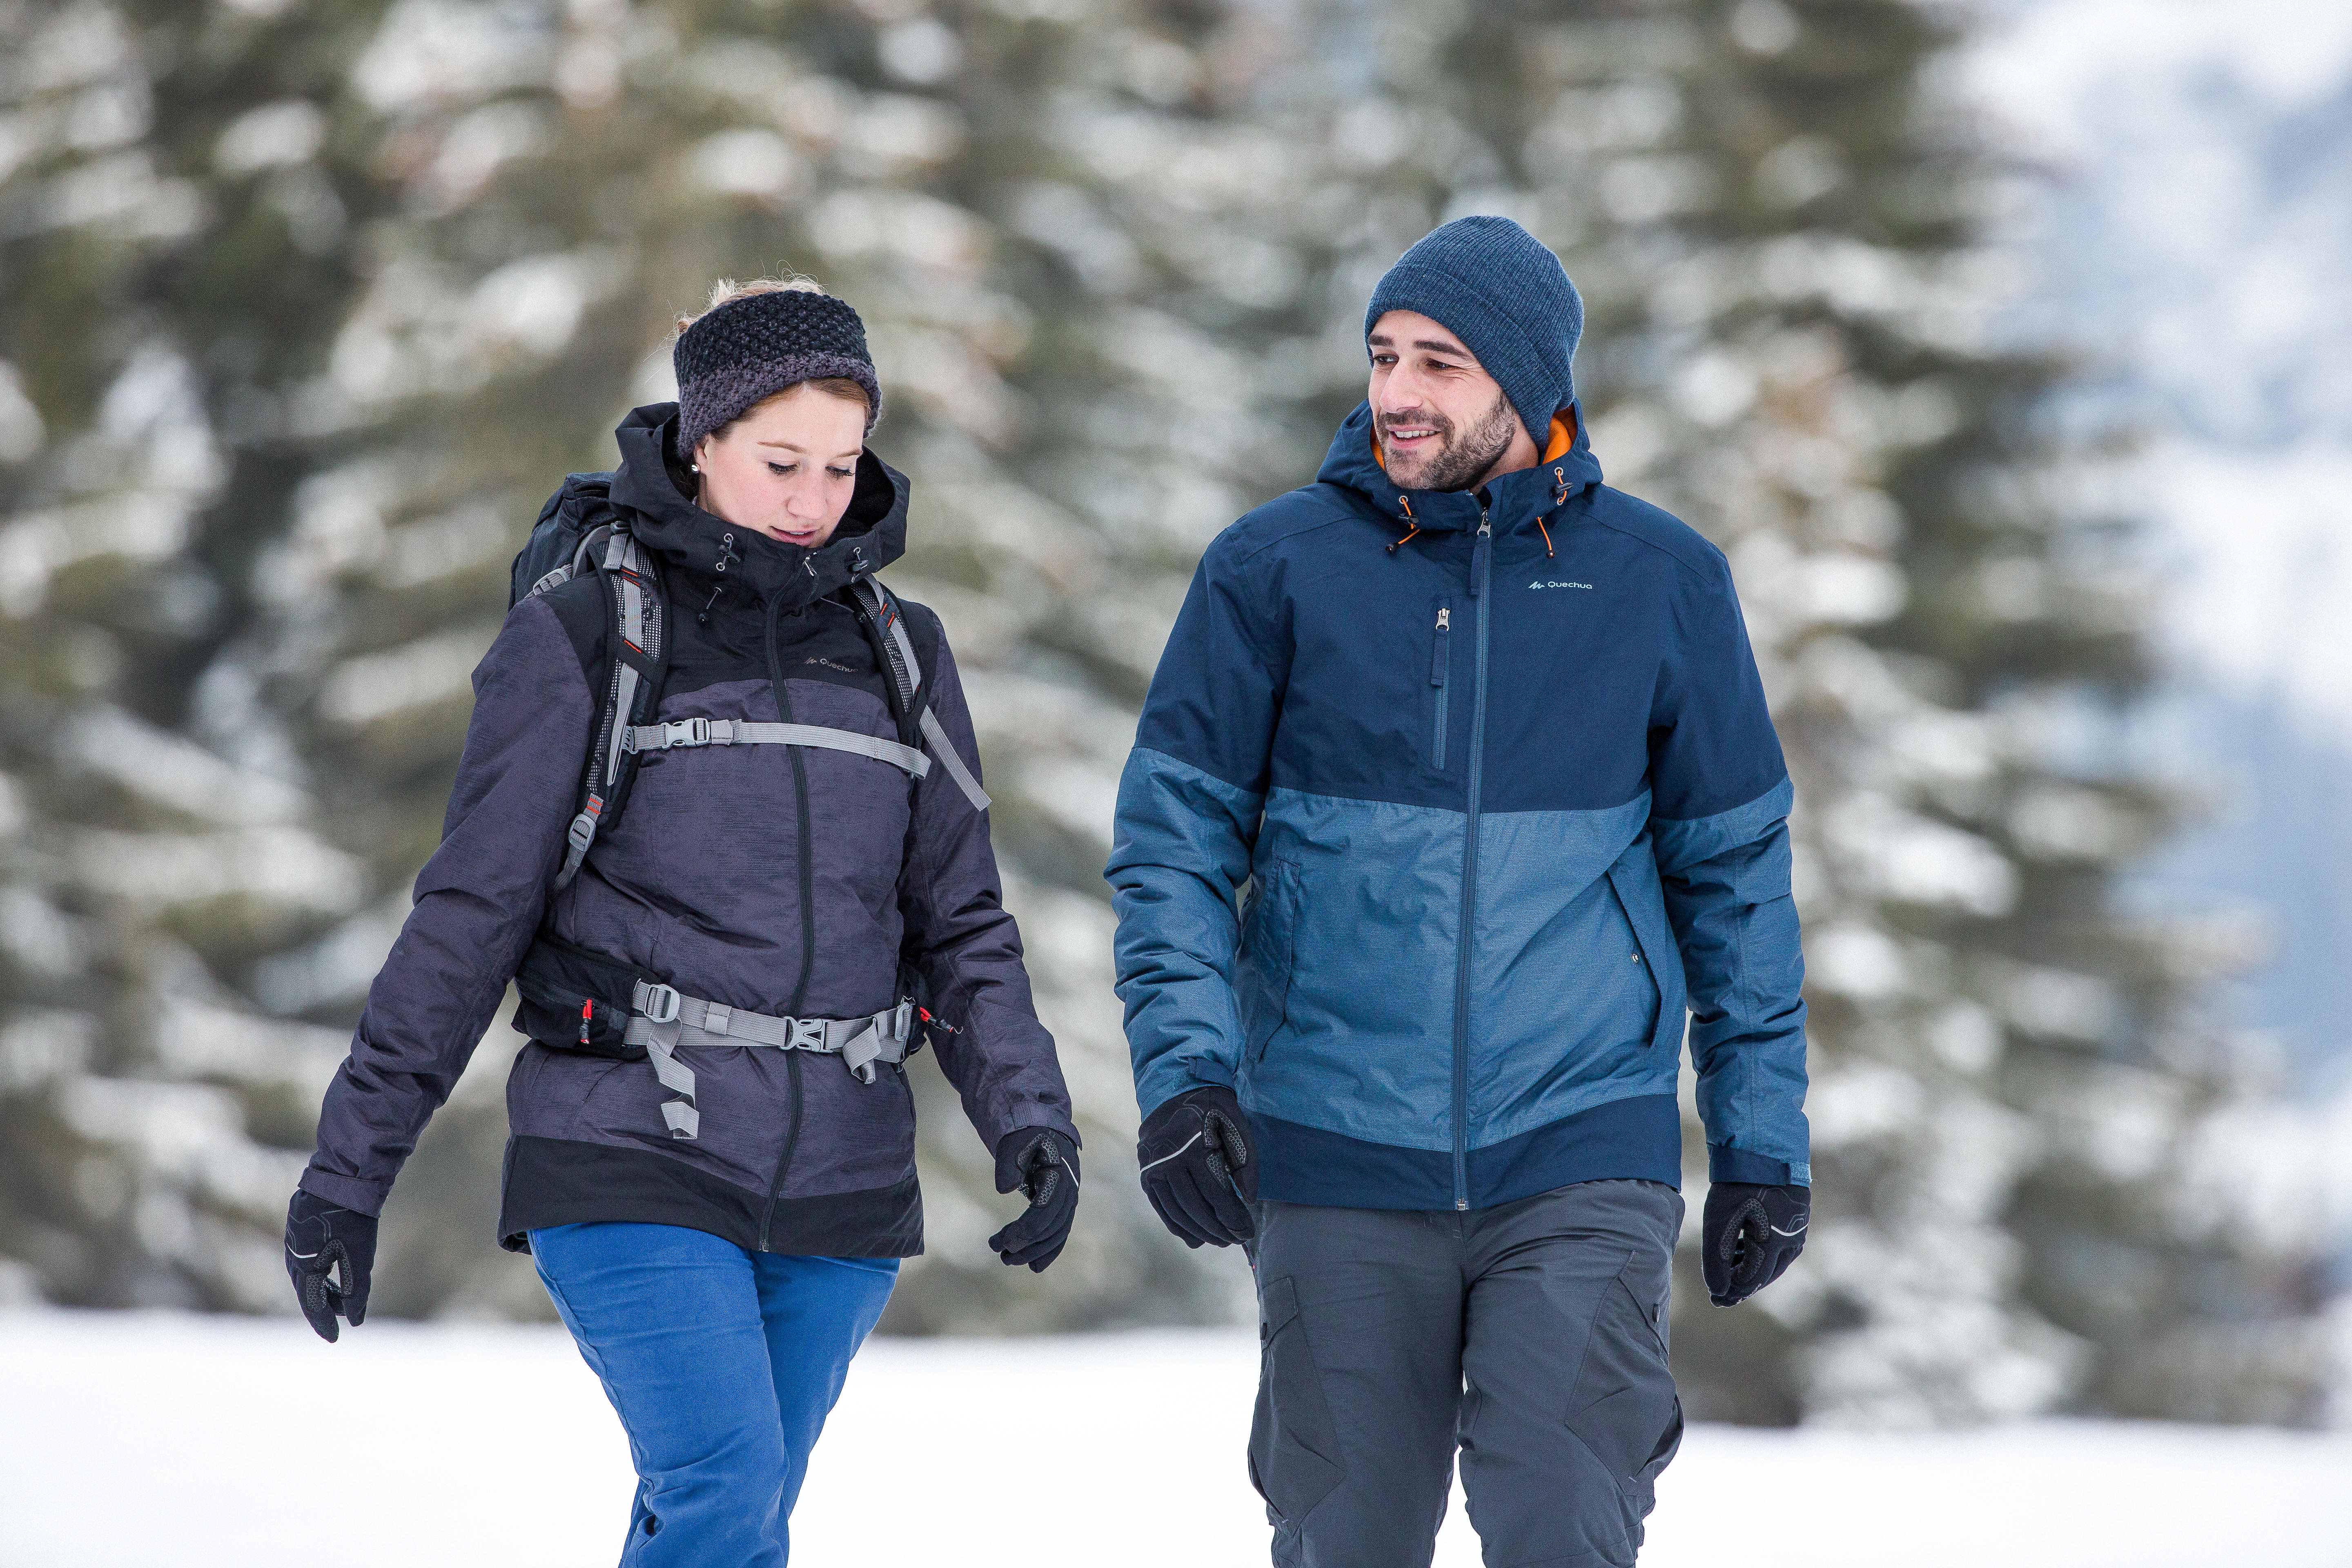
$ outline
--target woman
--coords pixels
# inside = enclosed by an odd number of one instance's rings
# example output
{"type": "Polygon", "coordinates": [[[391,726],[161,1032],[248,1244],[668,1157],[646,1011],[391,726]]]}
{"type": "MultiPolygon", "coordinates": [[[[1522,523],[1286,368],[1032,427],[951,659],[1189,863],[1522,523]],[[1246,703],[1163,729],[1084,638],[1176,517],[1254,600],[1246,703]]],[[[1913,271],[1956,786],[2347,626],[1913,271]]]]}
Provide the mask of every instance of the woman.
{"type": "Polygon", "coordinates": [[[1002,908],[969,713],[936,616],[878,594],[867,575],[902,552],[909,485],[864,447],[881,395],[857,313],[803,279],[720,287],[675,341],[680,401],[635,410],[617,429],[622,460],[604,494],[572,479],[547,515],[586,507],[620,527],[586,535],[578,573],[551,572],[514,607],[475,678],[477,700],[444,831],[321,1112],[318,1150],[290,1205],[286,1248],[305,1315],[326,1340],[364,1318],[378,1211],[422,1127],[454,1086],[510,980],[522,991],[499,1239],[533,1263],[627,1430],[639,1478],[625,1564],[778,1564],[811,1447],[906,1258],[921,1250],[912,1100],[900,1065],[919,1012],[1007,1192],[1022,1186],[1032,1206],[991,1242],[1007,1264],[1045,1268],[1067,1237],[1077,1194],[1076,1136],[1052,1040],[1035,1017],[1013,921],[1002,908]],[[604,762],[635,767],[616,792],[604,762]],[[649,692],[615,718],[617,692],[649,692]]]}

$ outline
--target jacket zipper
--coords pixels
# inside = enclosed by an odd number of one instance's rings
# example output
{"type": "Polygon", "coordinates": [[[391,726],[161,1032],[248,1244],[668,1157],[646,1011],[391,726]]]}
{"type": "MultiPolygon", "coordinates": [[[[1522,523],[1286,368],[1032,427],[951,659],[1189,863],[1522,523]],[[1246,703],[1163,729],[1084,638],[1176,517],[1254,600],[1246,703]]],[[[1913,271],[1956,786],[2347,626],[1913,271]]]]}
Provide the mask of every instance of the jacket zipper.
{"type": "MultiPolygon", "coordinates": [[[[787,750],[794,784],[798,837],[796,859],[802,922],[803,966],[786,1015],[796,1017],[801,1014],[814,965],[815,935],[813,907],[813,856],[808,791],[802,749],[792,745],[787,750]]],[[[793,1098],[791,1120],[768,1193],[757,1240],[760,1252],[770,1252],[770,1230],[800,1131],[803,1103],[799,1052],[787,1050],[786,1056],[793,1098]]],[[[780,601],[772,597],[767,609],[766,652],[772,688],[782,723],[794,722],[777,647],[780,601]]]]}
{"type": "Polygon", "coordinates": [[[1492,537],[1489,515],[1484,505],[1474,548],[1470,594],[1476,600],[1472,725],[1468,742],[1465,837],[1461,911],[1457,945],[1457,978],[1454,1035],[1452,1122],[1455,1210],[1469,1208],[1466,1170],[1468,1040],[1485,721],[1491,607],[1487,594],[1491,567],[1492,537]]]}
{"type": "Polygon", "coordinates": [[[1450,662],[1450,605],[1442,602],[1436,613],[1430,685],[1435,689],[1433,735],[1433,767],[1443,773],[1446,764],[1446,738],[1449,701],[1447,688],[1450,662]]]}

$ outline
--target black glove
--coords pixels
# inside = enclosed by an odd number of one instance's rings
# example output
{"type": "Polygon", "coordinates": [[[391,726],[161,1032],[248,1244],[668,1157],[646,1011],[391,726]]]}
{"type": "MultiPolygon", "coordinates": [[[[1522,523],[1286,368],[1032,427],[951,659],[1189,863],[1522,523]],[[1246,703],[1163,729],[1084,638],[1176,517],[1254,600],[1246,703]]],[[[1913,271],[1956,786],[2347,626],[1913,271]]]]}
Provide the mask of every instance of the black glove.
{"type": "Polygon", "coordinates": [[[1803,1248],[1809,1221],[1810,1195],[1809,1187],[1727,1182],[1711,1184],[1705,1206],[1702,1228],[1702,1272],[1715,1306],[1736,1306],[1780,1276],[1803,1248]]]}
{"type": "Polygon", "coordinates": [[[1034,1272],[1043,1272],[1061,1252],[1070,1235],[1078,1196],[1079,1176],[1077,1151],[1066,1135],[1049,1129],[1030,1127],[1014,1130],[1000,1142],[996,1150],[996,1182],[999,1192],[1024,1191],[1029,1201],[1028,1210],[989,1239],[989,1245],[1008,1267],[1026,1264],[1034,1272]]]}
{"type": "Polygon", "coordinates": [[[1231,1089],[1208,1086],[1182,1093],[1156,1108],[1143,1123],[1137,1148],[1145,1194],[1166,1227],[1192,1248],[1206,1244],[1221,1247],[1252,1238],[1255,1226],[1246,1202],[1255,1199],[1257,1175],[1246,1121],[1231,1089]]]}
{"type": "Polygon", "coordinates": [[[335,1205],[299,1188],[289,1203],[285,1237],[286,1263],[303,1314],[319,1336],[332,1343],[339,1338],[338,1313],[356,1326],[364,1320],[378,1230],[378,1219],[335,1205]],[[340,1285],[332,1278],[340,1265],[340,1285]]]}

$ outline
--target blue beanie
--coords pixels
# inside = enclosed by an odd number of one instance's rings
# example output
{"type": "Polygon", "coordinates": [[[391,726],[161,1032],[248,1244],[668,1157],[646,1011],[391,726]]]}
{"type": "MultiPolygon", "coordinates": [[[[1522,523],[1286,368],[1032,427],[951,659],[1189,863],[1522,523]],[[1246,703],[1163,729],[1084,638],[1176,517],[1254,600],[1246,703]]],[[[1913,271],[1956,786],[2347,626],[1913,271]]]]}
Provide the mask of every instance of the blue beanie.
{"type": "Polygon", "coordinates": [[[1496,216],[1463,217],[1438,227],[1412,246],[1383,277],[1372,293],[1364,322],[1368,339],[1381,315],[1399,309],[1427,315],[1454,333],[1498,384],[1533,439],[1541,447],[1555,413],[1573,401],[1571,363],[1583,326],[1583,303],[1558,258],[1516,222],[1496,216]]]}

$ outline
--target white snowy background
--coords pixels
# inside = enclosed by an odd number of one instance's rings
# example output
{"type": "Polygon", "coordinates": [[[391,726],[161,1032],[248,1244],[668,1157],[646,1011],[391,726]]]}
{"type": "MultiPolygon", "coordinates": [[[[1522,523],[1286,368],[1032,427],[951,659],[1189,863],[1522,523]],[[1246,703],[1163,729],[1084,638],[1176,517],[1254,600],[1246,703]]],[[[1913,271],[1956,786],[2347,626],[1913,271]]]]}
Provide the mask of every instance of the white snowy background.
{"type": "Polygon", "coordinates": [[[2224,998],[2225,1018],[2277,1064],[2279,1100],[2214,1128],[2209,1180],[2257,1191],[2248,1208],[2275,1225],[2352,1237],[2352,5],[2268,0],[1996,0],[1993,25],[1969,59],[1969,86],[2033,169],[2019,204],[2015,257],[2027,282],[2019,335],[2068,346],[2091,368],[2094,389],[2143,432],[2144,447],[2116,479],[2121,509],[2153,519],[2167,678],[2145,737],[2162,767],[2205,801],[2207,818],[2150,868],[2138,893],[2158,908],[2231,912],[2251,931],[2257,962],[2224,998]]]}
{"type": "MultiPolygon", "coordinates": [[[[2072,345],[2148,436],[2118,483],[2159,522],[2170,684],[2148,740],[2213,801],[2212,819],[2149,875],[2147,898],[2247,910],[2269,954],[2229,999],[2233,1021],[2274,1042],[2287,1094],[2212,1152],[2217,1180],[2258,1180],[2280,1223],[2352,1226],[2352,1189],[2330,1179],[2352,1132],[2352,5],[2312,0],[2011,0],[1969,60],[1969,83],[2027,158],[2013,257],[2028,285],[2020,333],[2072,345]]],[[[593,1379],[558,1330],[373,1323],[330,1350],[295,1321],[40,1312],[0,1316],[0,1568],[479,1563],[514,1568],[606,1561],[618,1543],[631,1480],[622,1437],[593,1379]]],[[[1247,1333],[1214,1331],[1018,1341],[877,1342],[859,1361],[794,1522],[798,1560],[816,1563],[1208,1563],[1260,1560],[1265,1531],[1241,1464],[1255,1361],[1247,1333]]],[[[2042,1422],[1917,1436],[1696,1428],[1662,1486],[1646,1564],[1847,1564],[2321,1568],[2352,1565],[2352,1436],[2042,1422]]],[[[1438,1561],[1475,1563],[1475,1544],[1457,1512],[1438,1561]]]]}

